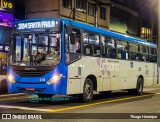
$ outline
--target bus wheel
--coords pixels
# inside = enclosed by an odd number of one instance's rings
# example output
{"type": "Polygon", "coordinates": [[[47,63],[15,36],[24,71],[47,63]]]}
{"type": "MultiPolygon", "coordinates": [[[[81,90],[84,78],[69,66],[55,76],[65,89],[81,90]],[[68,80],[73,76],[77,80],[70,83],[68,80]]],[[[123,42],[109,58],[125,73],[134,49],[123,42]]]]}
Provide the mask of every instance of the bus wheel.
{"type": "Polygon", "coordinates": [[[83,92],[81,96],[80,94],[80,100],[81,98],[82,102],[86,102],[84,103],[89,102],[92,100],[93,96],[93,84],[91,80],[92,79],[87,78],[85,81],[83,89],[83,92]]]}
{"type": "Polygon", "coordinates": [[[143,80],[140,76],[137,81],[137,84],[136,89],[130,89],[127,91],[131,94],[138,95],[142,95],[143,93],[143,84],[144,86],[143,80]]]}
{"type": "Polygon", "coordinates": [[[102,92],[98,92],[103,96],[109,96],[110,95],[112,91],[104,91],[102,92]]]}

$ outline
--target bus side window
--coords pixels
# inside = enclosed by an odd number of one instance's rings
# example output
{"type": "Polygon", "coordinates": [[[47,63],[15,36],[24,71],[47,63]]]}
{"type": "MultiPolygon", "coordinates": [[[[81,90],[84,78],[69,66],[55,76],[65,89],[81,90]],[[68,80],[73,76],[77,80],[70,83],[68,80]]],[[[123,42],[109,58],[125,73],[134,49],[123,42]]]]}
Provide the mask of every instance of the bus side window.
{"type": "Polygon", "coordinates": [[[72,28],[72,37],[73,35],[75,39],[75,43],[73,43],[71,42],[73,38],[72,39],[70,34],[67,34],[67,28],[65,31],[65,45],[66,59],[66,63],[68,64],[77,60],[80,59],[81,55],[81,37],[80,30],[76,28],[72,28]]]}
{"type": "Polygon", "coordinates": [[[139,49],[139,45],[135,43],[129,43],[129,58],[130,60],[134,60],[139,61],[141,57],[140,58],[139,49]]]}
{"type": "Polygon", "coordinates": [[[84,49],[84,54],[88,55],[92,55],[93,53],[92,48],[88,45],[86,46],[85,44],[84,49]]]}
{"type": "Polygon", "coordinates": [[[116,58],[116,54],[115,41],[112,37],[102,36],[101,35],[101,39],[102,51],[102,56],[108,58],[116,58]]]}
{"type": "Polygon", "coordinates": [[[116,39],[117,53],[117,58],[120,59],[128,59],[128,56],[129,44],[128,42],[122,40],[116,39]]]}
{"type": "Polygon", "coordinates": [[[150,47],[149,50],[149,58],[150,62],[154,62],[153,63],[157,62],[157,53],[155,48],[150,47]]]}
{"type": "Polygon", "coordinates": [[[99,35],[91,32],[85,32],[84,30],[83,35],[84,49],[84,54],[92,56],[96,56],[96,57],[100,56],[100,39],[99,35]]]}
{"type": "Polygon", "coordinates": [[[149,55],[148,54],[149,50],[148,52],[148,47],[144,45],[140,45],[140,49],[141,57],[141,61],[145,61],[143,62],[149,61],[149,55]]]}

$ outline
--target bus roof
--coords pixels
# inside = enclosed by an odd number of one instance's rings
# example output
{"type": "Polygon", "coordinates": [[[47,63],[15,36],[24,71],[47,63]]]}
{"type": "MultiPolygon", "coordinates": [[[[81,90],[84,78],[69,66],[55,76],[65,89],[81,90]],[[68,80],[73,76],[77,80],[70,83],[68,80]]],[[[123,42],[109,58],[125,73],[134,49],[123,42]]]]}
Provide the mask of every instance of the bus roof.
{"type": "Polygon", "coordinates": [[[42,20],[46,21],[44,20],[59,20],[65,23],[66,24],[71,24],[72,22],[72,26],[78,27],[78,28],[90,31],[97,33],[98,33],[105,36],[106,35],[116,38],[117,38],[127,41],[137,43],[142,44],[156,48],[157,46],[156,44],[149,42],[146,40],[138,38],[123,34],[115,32],[108,30],[106,30],[99,28],[83,23],[67,19],[61,18],[41,18],[39,19],[34,19],[19,21],[15,22],[15,24],[19,23],[20,22],[34,21],[42,20]]]}

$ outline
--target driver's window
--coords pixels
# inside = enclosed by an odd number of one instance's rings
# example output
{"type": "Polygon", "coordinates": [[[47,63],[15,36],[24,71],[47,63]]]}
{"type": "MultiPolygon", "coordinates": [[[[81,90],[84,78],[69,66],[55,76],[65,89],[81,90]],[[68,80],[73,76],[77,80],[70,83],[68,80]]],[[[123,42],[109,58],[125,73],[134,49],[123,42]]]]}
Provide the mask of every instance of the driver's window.
{"type": "Polygon", "coordinates": [[[81,47],[80,34],[80,30],[75,28],[73,28],[72,31],[72,34],[73,32],[72,36],[74,36],[75,41],[74,39],[75,42],[76,43],[72,43],[72,40],[70,40],[74,38],[71,38],[71,35],[70,35],[66,33],[65,35],[66,45],[66,52],[75,53],[81,53],[81,47]]]}
{"type": "Polygon", "coordinates": [[[16,46],[15,44],[16,48],[15,46],[16,50],[16,51],[15,55],[16,53],[15,60],[17,62],[21,61],[21,51],[22,53],[21,48],[21,44],[22,42],[21,37],[17,36],[16,37],[16,46]]]}
{"type": "Polygon", "coordinates": [[[24,43],[23,54],[23,59],[21,60],[25,61],[28,61],[29,59],[28,55],[29,51],[29,41],[27,37],[24,38],[24,42],[23,45],[24,43]]]}
{"type": "Polygon", "coordinates": [[[72,28],[72,34],[67,34],[67,32],[65,32],[65,43],[66,59],[66,63],[69,64],[72,62],[73,62],[79,59],[81,55],[81,37],[80,30],[76,28],[72,28]]]}

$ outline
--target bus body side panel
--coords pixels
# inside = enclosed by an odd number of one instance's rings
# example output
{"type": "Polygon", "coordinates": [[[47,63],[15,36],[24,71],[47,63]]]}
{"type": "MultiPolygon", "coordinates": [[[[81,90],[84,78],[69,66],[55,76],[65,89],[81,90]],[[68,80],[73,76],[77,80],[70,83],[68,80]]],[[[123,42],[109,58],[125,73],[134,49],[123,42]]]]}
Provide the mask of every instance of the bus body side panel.
{"type": "Polygon", "coordinates": [[[133,61],[125,60],[121,60],[93,57],[87,56],[83,56],[83,57],[80,61],[75,62],[68,67],[68,77],[67,94],[76,94],[83,93],[83,87],[85,79],[90,75],[94,75],[96,77],[97,81],[97,92],[104,91],[114,90],[129,89],[134,89],[136,88],[137,80],[139,76],[143,76],[144,80],[144,87],[149,86],[156,84],[157,77],[156,76],[156,64],[133,61]],[[80,67],[81,69],[81,75],[78,74],[78,71],[80,67]]]}
{"type": "MultiPolygon", "coordinates": [[[[85,80],[88,76],[93,77],[93,76],[96,77],[97,85],[96,91],[103,91],[105,89],[110,90],[110,79],[107,75],[103,70],[101,66],[102,60],[101,62],[101,58],[88,56],[83,56],[82,74],[83,80],[81,85],[82,91],[83,89],[83,88],[85,80]]],[[[95,85],[94,83],[93,85],[95,85]]]]}
{"type": "Polygon", "coordinates": [[[157,80],[158,76],[157,78],[158,74],[157,69],[157,64],[155,63],[145,63],[144,72],[144,87],[145,87],[157,84],[157,80]]]}
{"type": "Polygon", "coordinates": [[[102,64],[100,59],[102,58],[86,56],[82,56],[82,57],[79,61],[72,63],[74,64],[69,65],[68,70],[68,76],[69,78],[67,90],[67,94],[76,94],[83,93],[83,88],[85,80],[88,76],[95,76],[97,80],[97,91],[109,91],[110,89],[110,79],[107,75],[103,70],[100,70],[102,64]],[[81,70],[80,76],[78,72],[78,70],[81,70]],[[78,79],[77,77],[78,75],[78,79]]]}
{"type": "Polygon", "coordinates": [[[82,68],[83,60],[81,59],[69,65],[68,66],[68,77],[67,81],[68,79],[67,86],[67,94],[75,94],[82,93],[81,87],[82,79],[83,78],[81,74],[82,72],[82,68]]]}

